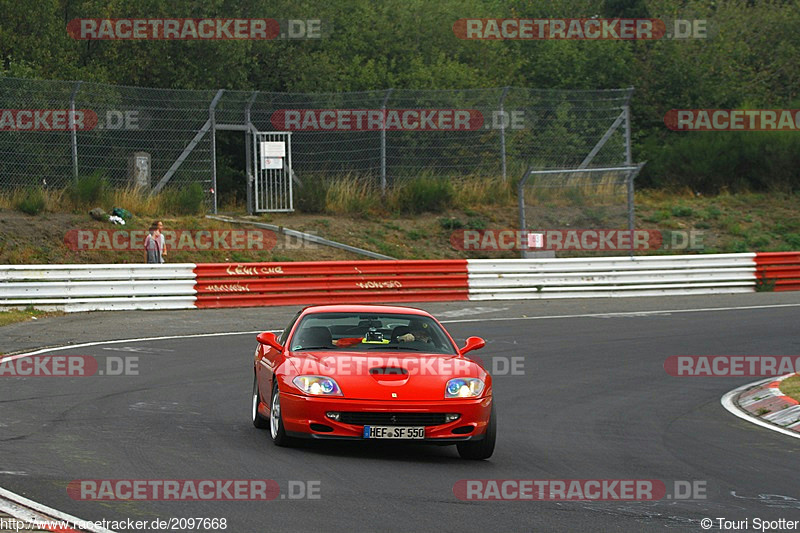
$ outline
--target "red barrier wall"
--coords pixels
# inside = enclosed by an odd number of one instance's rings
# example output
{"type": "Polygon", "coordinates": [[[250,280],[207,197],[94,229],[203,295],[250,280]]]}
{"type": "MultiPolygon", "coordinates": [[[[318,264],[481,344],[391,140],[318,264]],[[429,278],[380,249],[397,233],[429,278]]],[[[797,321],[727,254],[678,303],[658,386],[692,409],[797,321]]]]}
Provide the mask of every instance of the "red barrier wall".
{"type": "Polygon", "coordinates": [[[276,305],[392,302],[468,300],[467,260],[410,260],[406,261],[361,261],[197,264],[195,269],[197,297],[196,306],[200,308],[242,307],[276,305]]]}
{"type": "Polygon", "coordinates": [[[755,259],[757,276],[760,281],[768,283],[775,282],[774,291],[791,291],[800,290],[800,252],[765,252],[763,253],[757,253],[755,259]]]}

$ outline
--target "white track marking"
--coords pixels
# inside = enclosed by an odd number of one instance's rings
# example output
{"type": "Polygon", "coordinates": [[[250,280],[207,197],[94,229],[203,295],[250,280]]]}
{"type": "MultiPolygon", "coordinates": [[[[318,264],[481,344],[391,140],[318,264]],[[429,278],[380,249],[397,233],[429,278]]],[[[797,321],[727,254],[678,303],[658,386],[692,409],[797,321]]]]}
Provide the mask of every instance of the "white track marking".
{"type": "Polygon", "coordinates": [[[278,333],[284,330],[258,330],[256,331],[230,332],[226,332],[203,334],[191,334],[155,337],[137,338],[101,341],[61,346],[41,349],[34,351],[0,358],[0,363],[26,357],[58,351],[68,350],[76,348],[80,348],[112,344],[119,344],[131,342],[138,342],[190,338],[197,338],[219,336],[227,336],[253,334],[258,334],[266,331],[278,333]]]}
{"type": "MultiPolygon", "coordinates": [[[[734,398],[743,391],[752,387],[764,384],[769,382],[776,381],[776,377],[771,377],[766,379],[761,380],[741,386],[725,394],[721,399],[721,403],[724,408],[734,415],[740,418],[757,425],[795,438],[800,438],[800,433],[782,428],[773,424],[768,423],[742,410],[735,405],[734,398]]],[[[794,374],[788,374],[784,378],[794,374]]]]}
{"type": "MultiPolygon", "coordinates": [[[[24,520],[32,522],[35,520],[51,520],[53,519],[70,522],[74,525],[80,523],[88,526],[88,521],[83,520],[33,501],[2,488],[0,488],[0,498],[4,498],[9,501],[0,500],[0,510],[24,520]],[[30,511],[31,509],[47,516],[40,516],[30,511]]],[[[97,527],[92,524],[89,528],[84,527],[83,530],[93,533],[114,533],[111,531],[101,527],[97,527]]]]}

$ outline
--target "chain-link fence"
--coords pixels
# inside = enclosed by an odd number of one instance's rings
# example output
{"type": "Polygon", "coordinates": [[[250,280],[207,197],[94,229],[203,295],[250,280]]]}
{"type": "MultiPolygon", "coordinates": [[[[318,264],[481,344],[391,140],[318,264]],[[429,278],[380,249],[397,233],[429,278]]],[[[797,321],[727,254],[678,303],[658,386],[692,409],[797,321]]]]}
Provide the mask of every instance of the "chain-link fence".
{"type": "Polygon", "coordinates": [[[114,185],[131,184],[135,153],[149,153],[149,186],[180,186],[198,181],[209,191],[215,179],[215,130],[274,131],[292,130],[292,160],[294,175],[301,180],[315,175],[329,180],[348,174],[386,187],[413,176],[426,175],[451,178],[468,177],[518,177],[531,165],[538,169],[608,166],[624,164],[630,149],[625,135],[631,89],[584,91],[501,88],[461,90],[389,90],[343,93],[277,93],[250,91],[180,90],[128,87],[91,83],[0,78],[0,186],[28,186],[45,182],[50,186],[63,186],[76,177],[100,172],[114,185]],[[394,112],[401,122],[392,128],[387,122],[379,128],[342,120],[370,110],[386,115],[394,112]],[[459,112],[468,119],[458,125],[435,122],[449,112],[459,112]],[[74,126],[57,120],[73,109],[74,126]],[[332,109],[335,125],[320,123],[332,109]],[[289,124],[285,117],[289,111],[303,120],[289,124]],[[415,111],[409,123],[404,111],[415,111]],[[425,122],[426,113],[435,117],[425,122]]]}
{"type": "MultiPolygon", "coordinates": [[[[529,237],[522,257],[564,257],[590,255],[596,253],[603,255],[630,254],[639,249],[645,249],[644,245],[634,241],[634,179],[644,165],[564,170],[528,170],[518,184],[518,194],[520,229],[529,234],[537,234],[538,238],[529,237]]],[[[649,235],[640,235],[642,240],[651,240],[649,235]]]]}

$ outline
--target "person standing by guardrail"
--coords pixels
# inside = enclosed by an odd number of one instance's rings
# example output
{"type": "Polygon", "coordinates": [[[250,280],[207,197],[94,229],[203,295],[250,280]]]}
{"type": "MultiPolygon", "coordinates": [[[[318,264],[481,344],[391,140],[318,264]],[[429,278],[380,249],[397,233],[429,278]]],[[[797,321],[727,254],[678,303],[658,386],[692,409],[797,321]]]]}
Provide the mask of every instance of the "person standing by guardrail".
{"type": "Polygon", "coordinates": [[[150,226],[148,235],[146,236],[144,245],[145,253],[145,262],[149,264],[159,264],[164,262],[162,253],[163,247],[163,235],[161,235],[160,222],[156,221],[150,226]]]}
{"type": "Polygon", "coordinates": [[[163,226],[164,228],[163,222],[159,220],[154,223],[157,225],[160,239],[159,237],[161,248],[161,263],[164,263],[167,255],[167,251],[166,246],[165,237],[163,233],[163,226]]]}

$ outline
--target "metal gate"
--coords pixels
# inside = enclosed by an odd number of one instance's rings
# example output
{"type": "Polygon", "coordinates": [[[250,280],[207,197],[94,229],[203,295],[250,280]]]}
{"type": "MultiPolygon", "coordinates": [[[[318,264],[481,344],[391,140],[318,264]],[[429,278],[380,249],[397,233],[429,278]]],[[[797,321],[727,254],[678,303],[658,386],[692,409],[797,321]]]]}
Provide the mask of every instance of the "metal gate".
{"type": "Polygon", "coordinates": [[[293,189],[291,163],[291,132],[253,132],[253,174],[254,212],[288,212],[293,211],[293,189]]]}

